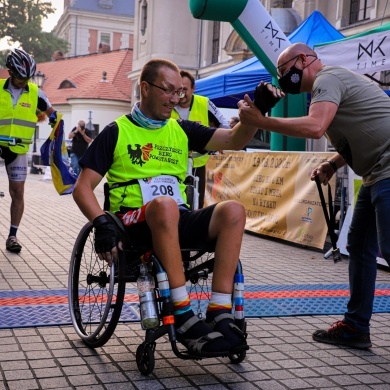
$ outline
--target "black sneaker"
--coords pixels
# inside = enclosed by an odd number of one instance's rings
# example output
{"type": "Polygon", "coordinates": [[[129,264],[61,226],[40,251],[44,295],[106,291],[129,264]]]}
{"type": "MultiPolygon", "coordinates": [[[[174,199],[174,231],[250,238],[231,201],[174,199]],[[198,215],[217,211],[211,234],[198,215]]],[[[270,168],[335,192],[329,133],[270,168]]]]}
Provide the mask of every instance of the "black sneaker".
{"type": "Polygon", "coordinates": [[[176,326],[176,332],[177,340],[187,348],[191,355],[202,357],[219,357],[228,356],[230,352],[230,344],[224,337],[222,333],[213,331],[197,316],[191,311],[175,316],[176,326]]]}
{"type": "Polygon", "coordinates": [[[363,333],[356,330],[352,327],[342,321],[337,321],[327,330],[318,330],[313,333],[312,338],[316,341],[330,344],[341,345],[347,346],[359,349],[369,349],[372,345],[369,333],[363,333]]]}
{"type": "Polygon", "coordinates": [[[206,317],[205,323],[213,330],[221,333],[230,344],[230,349],[231,353],[238,353],[249,349],[246,339],[248,335],[242,331],[235,323],[234,317],[230,312],[223,310],[219,310],[215,312],[207,312],[206,317]]]}
{"type": "Polygon", "coordinates": [[[6,249],[11,252],[15,253],[19,253],[21,251],[22,247],[15,236],[9,236],[6,242],[6,249]]]}

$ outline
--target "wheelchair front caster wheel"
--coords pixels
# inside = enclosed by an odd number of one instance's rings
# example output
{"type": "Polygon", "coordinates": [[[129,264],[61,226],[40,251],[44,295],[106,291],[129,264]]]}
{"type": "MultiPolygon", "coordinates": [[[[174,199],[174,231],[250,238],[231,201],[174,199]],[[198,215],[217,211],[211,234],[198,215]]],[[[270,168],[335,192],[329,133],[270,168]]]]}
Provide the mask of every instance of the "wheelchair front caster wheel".
{"type": "Polygon", "coordinates": [[[150,374],[153,370],[155,366],[154,352],[155,346],[156,345],[146,344],[145,342],[141,344],[137,347],[136,354],[136,361],[138,369],[139,370],[141,374],[146,375],[150,374]]]}
{"type": "Polygon", "coordinates": [[[242,352],[236,354],[232,354],[228,355],[228,357],[233,364],[238,364],[242,362],[245,359],[246,355],[246,351],[242,351],[242,352]]]}

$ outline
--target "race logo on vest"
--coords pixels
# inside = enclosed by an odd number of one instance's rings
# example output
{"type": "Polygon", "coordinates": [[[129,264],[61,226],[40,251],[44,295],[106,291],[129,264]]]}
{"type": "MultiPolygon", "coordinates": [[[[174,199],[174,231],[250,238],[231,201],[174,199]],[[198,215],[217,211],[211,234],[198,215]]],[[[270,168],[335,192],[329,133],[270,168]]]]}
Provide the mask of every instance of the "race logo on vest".
{"type": "Polygon", "coordinates": [[[179,159],[175,156],[183,154],[183,149],[175,148],[163,145],[155,144],[149,143],[141,147],[141,144],[127,144],[127,150],[131,163],[135,165],[139,165],[141,168],[148,160],[154,160],[171,164],[176,165],[179,163],[179,159]]]}
{"type": "Polygon", "coordinates": [[[141,145],[139,144],[135,144],[135,150],[130,143],[127,147],[129,156],[132,163],[132,164],[136,164],[142,166],[145,162],[149,160],[150,154],[153,149],[153,147],[151,143],[149,143],[141,147],[141,145]]]}

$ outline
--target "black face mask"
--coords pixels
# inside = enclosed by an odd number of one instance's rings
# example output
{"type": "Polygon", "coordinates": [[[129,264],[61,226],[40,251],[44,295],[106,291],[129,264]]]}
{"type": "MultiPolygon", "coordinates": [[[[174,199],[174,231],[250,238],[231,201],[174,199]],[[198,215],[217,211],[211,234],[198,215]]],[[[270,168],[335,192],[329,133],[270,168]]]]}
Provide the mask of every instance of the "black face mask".
{"type": "MultiPolygon", "coordinates": [[[[295,94],[299,94],[301,87],[303,75],[303,69],[297,69],[295,66],[296,60],[294,64],[283,76],[278,79],[279,84],[284,93],[295,94]]],[[[313,61],[310,62],[304,69],[318,59],[317,57],[312,55],[307,55],[307,57],[314,57],[313,61]]]]}
{"type": "Polygon", "coordinates": [[[303,70],[297,69],[294,64],[282,77],[281,76],[278,80],[279,84],[281,88],[284,93],[295,94],[299,94],[300,92],[301,84],[302,82],[303,70]]]}

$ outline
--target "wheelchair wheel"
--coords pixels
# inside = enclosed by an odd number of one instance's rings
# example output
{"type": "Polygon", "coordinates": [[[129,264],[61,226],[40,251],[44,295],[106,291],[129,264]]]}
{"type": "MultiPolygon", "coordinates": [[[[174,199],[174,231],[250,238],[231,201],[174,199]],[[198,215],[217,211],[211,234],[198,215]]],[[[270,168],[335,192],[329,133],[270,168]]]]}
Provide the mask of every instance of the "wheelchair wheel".
{"type": "Polygon", "coordinates": [[[242,352],[236,354],[232,354],[228,355],[229,360],[234,364],[238,364],[242,362],[245,359],[246,355],[246,351],[242,351],[242,352]]]}
{"type": "Polygon", "coordinates": [[[94,235],[92,223],[87,223],[81,230],[76,240],[70,263],[68,283],[69,308],[73,325],[77,333],[87,346],[94,348],[104,345],[111,337],[119,320],[123,303],[126,283],[117,275],[123,275],[123,258],[119,260],[117,265],[108,266],[107,262],[100,260],[97,255],[94,248],[94,235]]]}
{"type": "Polygon", "coordinates": [[[205,315],[211,292],[212,275],[214,267],[214,253],[212,253],[201,251],[189,251],[187,252],[182,252],[185,270],[185,276],[193,310],[197,314],[199,318],[205,318],[205,315]]]}
{"type": "Polygon", "coordinates": [[[139,370],[141,374],[146,375],[150,374],[154,369],[155,365],[155,361],[154,354],[156,343],[149,344],[144,342],[137,347],[136,354],[136,363],[139,370]]]}

